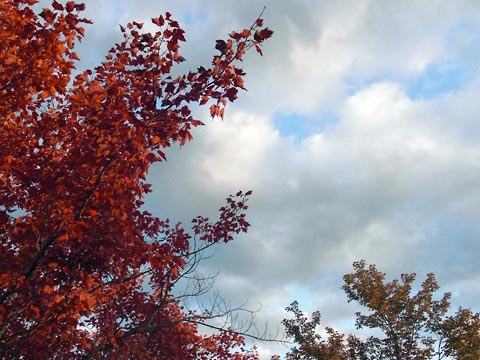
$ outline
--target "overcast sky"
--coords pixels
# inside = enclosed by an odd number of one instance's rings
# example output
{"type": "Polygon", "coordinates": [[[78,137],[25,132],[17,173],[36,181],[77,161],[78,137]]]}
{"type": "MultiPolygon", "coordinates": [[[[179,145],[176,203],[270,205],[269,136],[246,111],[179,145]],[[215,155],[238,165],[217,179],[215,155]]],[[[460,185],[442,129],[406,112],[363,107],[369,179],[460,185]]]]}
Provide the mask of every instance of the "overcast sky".
{"type": "MultiPolygon", "coordinates": [[[[148,199],[148,207],[160,216],[186,222],[198,214],[214,215],[226,196],[239,190],[253,190],[248,217],[252,225],[248,234],[219,249],[204,271],[218,274],[217,289],[234,305],[249,299],[253,307],[263,304],[257,318],[275,331],[285,314],[283,309],[296,298],[304,310],[321,310],[323,323],[348,331],[355,310],[342,291],[342,275],[352,271],[352,261],[363,259],[395,277],[404,272],[416,272],[421,280],[429,272],[435,273],[443,291],[453,291],[453,304],[480,310],[477,299],[480,289],[480,219],[480,81],[478,61],[480,54],[480,1],[469,0],[241,0],[167,0],[88,0],[86,15],[93,21],[79,50],[83,68],[95,65],[119,37],[118,24],[134,20],[144,22],[169,10],[186,30],[187,43],[182,47],[188,66],[209,65],[216,39],[249,26],[266,4],[265,22],[275,33],[264,47],[264,56],[248,56],[245,65],[247,90],[226,110],[224,122],[210,120],[206,108],[197,114],[208,125],[195,131],[193,143],[167,151],[168,162],[152,170],[150,178],[155,192],[148,199]]],[[[257,342],[262,358],[285,348],[257,342]]]]}

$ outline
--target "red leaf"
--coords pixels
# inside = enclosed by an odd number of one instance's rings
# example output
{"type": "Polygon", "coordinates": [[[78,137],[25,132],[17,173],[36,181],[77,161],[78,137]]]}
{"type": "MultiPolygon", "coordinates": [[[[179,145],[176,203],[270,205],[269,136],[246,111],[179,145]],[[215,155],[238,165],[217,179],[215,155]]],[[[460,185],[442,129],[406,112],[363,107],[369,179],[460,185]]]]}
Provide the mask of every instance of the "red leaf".
{"type": "Polygon", "coordinates": [[[251,35],[251,31],[248,29],[244,29],[241,34],[242,37],[246,38],[251,35]]]}
{"type": "Polygon", "coordinates": [[[273,32],[273,31],[267,28],[260,30],[258,33],[260,37],[264,40],[270,38],[272,36],[273,32]]]}
{"type": "Polygon", "coordinates": [[[222,53],[224,53],[227,47],[227,43],[223,40],[216,40],[216,44],[215,49],[219,50],[222,53]]]}
{"type": "Polygon", "coordinates": [[[62,5],[56,1],[55,0],[52,3],[52,7],[56,10],[61,11],[65,10],[64,9],[63,5],[62,5]]]}
{"type": "Polygon", "coordinates": [[[164,25],[165,21],[163,17],[164,16],[161,16],[157,18],[152,18],[152,22],[158,26],[160,26],[160,27],[164,25]]]}
{"type": "Polygon", "coordinates": [[[30,305],[30,309],[34,311],[37,317],[40,316],[40,309],[37,307],[32,305],[31,307],[30,305]]]}
{"type": "Polygon", "coordinates": [[[237,89],[232,87],[226,91],[225,95],[229,100],[229,101],[233,102],[237,97],[238,90],[237,89]]]}
{"type": "Polygon", "coordinates": [[[160,141],[160,137],[158,136],[153,136],[152,139],[152,145],[155,145],[159,143],[160,141]]]}
{"type": "Polygon", "coordinates": [[[98,215],[98,211],[97,211],[93,209],[89,209],[88,211],[91,216],[96,216],[98,215]]]}
{"type": "Polygon", "coordinates": [[[210,116],[213,117],[217,115],[218,107],[217,105],[212,104],[210,107],[210,116]]]}
{"type": "Polygon", "coordinates": [[[200,126],[204,125],[204,123],[198,120],[192,119],[191,121],[190,119],[190,124],[193,126],[200,126]]]}
{"type": "Polygon", "coordinates": [[[254,43],[255,48],[258,53],[263,56],[262,50],[261,50],[260,46],[256,43],[254,43]]]}
{"type": "Polygon", "coordinates": [[[75,5],[76,5],[74,1],[68,1],[66,4],[66,8],[67,12],[71,12],[75,9],[75,5]]]}
{"type": "MultiPolygon", "coordinates": [[[[257,355],[239,347],[241,337],[225,332],[217,334],[200,334],[195,324],[177,321],[192,316],[172,294],[175,278],[187,275],[195,261],[204,257],[203,245],[192,241],[227,242],[249,226],[244,217],[246,198],[228,199],[216,223],[200,217],[191,231],[158,219],[144,209],[144,195],[154,189],[146,180],[153,164],[165,160],[165,149],[175,143],[183,145],[192,138],[191,129],[204,123],[191,117],[198,104],[209,104],[211,117],[223,117],[227,102],[236,100],[245,73],[237,67],[239,58],[255,44],[250,38],[254,30],[233,31],[226,40],[217,40],[212,64],[207,68],[201,66],[183,75],[184,67],[174,68],[183,58],[179,53],[179,44],[185,40],[184,32],[170,14],[151,19],[152,23],[162,28],[150,33],[137,21],[120,28],[123,37],[108,52],[104,61],[94,68],[86,71],[75,70],[76,46],[85,34],[84,24],[91,22],[78,15],[86,6],[75,1],[53,0],[50,9],[38,9],[36,0],[10,0],[0,2],[2,16],[11,26],[0,27],[3,53],[0,60],[0,103],[2,120],[0,150],[0,232],[7,245],[1,252],[2,272],[0,276],[1,300],[0,311],[0,344],[8,344],[0,351],[5,358],[76,358],[79,353],[97,357],[108,350],[114,358],[148,358],[138,339],[122,337],[133,329],[156,340],[148,343],[150,354],[174,354],[177,359],[205,358],[254,360],[257,355]],[[106,349],[105,345],[114,344],[115,338],[122,346],[106,349]],[[119,322],[125,315],[132,320],[119,322]],[[200,251],[192,256],[192,248],[200,251]]],[[[261,24],[257,19],[252,29],[261,24]]]]}
{"type": "Polygon", "coordinates": [[[235,40],[238,40],[236,41],[240,40],[241,36],[242,35],[234,31],[233,31],[228,35],[235,40]]]}

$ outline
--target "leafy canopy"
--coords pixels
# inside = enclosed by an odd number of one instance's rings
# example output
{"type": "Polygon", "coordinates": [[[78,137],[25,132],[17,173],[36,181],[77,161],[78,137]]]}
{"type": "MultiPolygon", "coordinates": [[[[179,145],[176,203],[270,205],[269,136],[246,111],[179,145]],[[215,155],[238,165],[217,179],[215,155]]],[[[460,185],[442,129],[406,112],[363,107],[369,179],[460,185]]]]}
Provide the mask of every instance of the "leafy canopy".
{"type": "MultiPolygon", "coordinates": [[[[409,360],[444,359],[448,357],[465,360],[479,359],[480,353],[480,314],[474,313],[469,309],[460,308],[452,315],[448,315],[450,294],[446,293],[437,301],[434,296],[439,287],[433,274],[428,274],[418,291],[412,295],[412,286],[416,278],[416,274],[402,274],[400,280],[386,281],[386,274],[378,271],[374,265],[367,266],[365,261],[354,262],[354,272],[344,276],[344,289],[349,301],[356,301],[368,310],[367,314],[359,312],[355,315],[357,329],[376,329],[382,335],[361,338],[355,335],[344,335],[330,327],[325,328],[326,340],[316,331],[320,324],[320,312],[314,312],[310,320],[300,309],[297,302],[292,303],[286,310],[292,314],[293,318],[283,320],[287,336],[293,339],[295,345],[286,356],[287,360],[327,359],[336,360],[369,360],[380,359],[409,360]]],[[[271,359],[280,359],[277,355],[271,359]]]]}
{"type": "Polygon", "coordinates": [[[213,314],[189,312],[171,292],[175,284],[194,269],[200,251],[214,244],[232,241],[234,233],[245,232],[248,227],[245,214],[248,193],[239,192],[227,200],[216,222],[200,217],[195,219],[190,230],[158,218],[142,209],[142,199],[152,186],[145,179],[150,166],[165,159],[164,149],[174,143],[184,144],[192,138],[190,129],[203,123],[191,115],[191,106],[209,104],[212,117],[223,116],[226,103],[236,99],[239,90],[244,88],[244,72],[237,65],[247,50],[253,48],[261,53],[262,43],[272,34],[259,17],[249,29],[231,33],[227,40],[218,40],[212,64],[176,77],[170,75],[175,65],[186,60],[180,54],[180,44],[185,41],[184,32],[169,13],[152,19],[156,33],[142,32],[143,24],[134,22],[122,27],[123,41],[113,46],[101,64],[72,78],[76,59],[75,46],[85,35],[84,25],[91,22],[80,16],[86,5],[70,1],[63,3],[53,1],[50,7],[36,12],[35,0],[2,0],[0,6],[0,260],[0,358],[5,359],[99,359],[103,358],[254,359],[256,354],[245,349],[243,338],[228,328],[208,336],[199,334],[197,327],[213,314]]]}

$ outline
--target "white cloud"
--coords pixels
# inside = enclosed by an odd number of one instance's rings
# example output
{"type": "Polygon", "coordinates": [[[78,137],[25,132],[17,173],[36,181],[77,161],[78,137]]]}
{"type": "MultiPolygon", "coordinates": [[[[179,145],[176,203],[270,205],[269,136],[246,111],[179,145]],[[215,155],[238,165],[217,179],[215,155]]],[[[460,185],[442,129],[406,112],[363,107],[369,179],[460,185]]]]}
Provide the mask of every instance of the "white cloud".
{"type": "MultiPolygon", "coordinates": [[[[257,298],[261,303],[272,293],[295,286],[305,288],[308,306],[318,305],[325,314],[325,322],[336,320],[343,325],[348,307],[337,304],[346,300],[338,289],[341,285],[341,276],[349,271],[353,260],[365,259],[397,277],[401,272],[417,271],[420,277],[433,270],[445,284],[444,290],[454,289],[457,281],[472,272],[478,275],[475,260],[465,261],[477,246],[475,241],[479,228],[475,225],[478,218],[480,147],[459,129],[473,124],[477,106],[470,103],[475,87],[442,99],[427,101],[414,101],[408,98],[398,83],[379,83],[364,89],[344,101],[341,109],[339,122],[323,133],[313,135],[296,144],[288,138],[281,138],[268,121],[232,111],[224,123],[213,125],[206,133],[206,138],[190,145],[205,161],[193,159],[183,171],[208,173],[211,186],[203,186],[201,190],[211,194],[230,186],[251,187],[255,190],[250,209],[252,228],[249,234],[219,250],[216,260],[209,265],[210,269],[220,269],[220,287],[233,297],[257,298]],[[334,305],[325,304],[329,291],[336,291],[334,305]],[[471,109],[457,119],[452,114],[459,108],[471,109]],[[249,286],[238,286],[238,276],[249,286]],[[326,284],[318,279],[331,279],[326,284]]],[[[454,298],[457,303],[473,306],[473,294],[459,284],[463,297],[454,298]]],[[[284,306],[293,300],[283,294],[284,306]]],[[[270,319],[277,319],[283,315],[268,314],[270,319]]]]}
{"type": "MultiPolygon", "coordinates": [[[[453,290],[456,304],[476,307],[480,269],[477,264],[480,205],[480,143],[478,57],[479,51],[480,1],[427,0],[385,1],[380,0],[302,1],[267,0],[266,24],[276,32],[266,46],[263,59],[250,55],[245,63],[247,92],[241,94],[240,101],[227,108],[224,122],[217,121],[195,131],[193,142],[182,149],[168,151],[168,161],[151,172],[154,191],[147,204],[159,215],[186,221],[198,214],[213,215],[225,196],[240,189],[254,189],[248,216],[253,226],[248,234],[219,249],[215,257],[206,266],[205,271],[221,271],[218,280],[219,290],[237,303],[249,299],[264,303],[258,319],[268,320],[274,330],[285,313],[282,309],[301,288],[306,307],[320,307],[325,324],[336,322],[348,329],[346,314],[354,314],[340,290],[342,275],[350,271],[352,261],[364,258],[397,277],[401,272],[436,272],[443,290],[453,290]],[[457,87],[429,100],[415,100],[408,96],[408,86],[431,65],[441,63],[464,68],[470,76],[457,87]],[[335,114],[339,121],[319,133],[312,133],[301,139],[282,137],[273,122],[274,114],[284,111],[312,117],[325,109],[335,114]]],[[[184,47],[189,67],[209,61],[215,40],[232,30],[248,26],[263,7],[253,0],[243,1],[163,2],[89,1],[87,16],[94,20],[81,51],[87,65],[95,64],[118,36],[116,22],[147,19],[168,10],[185,23],[187,42],[184,47]]],[[[269,344],[259,344],[264,358],[272,351],[269,344]]]]}

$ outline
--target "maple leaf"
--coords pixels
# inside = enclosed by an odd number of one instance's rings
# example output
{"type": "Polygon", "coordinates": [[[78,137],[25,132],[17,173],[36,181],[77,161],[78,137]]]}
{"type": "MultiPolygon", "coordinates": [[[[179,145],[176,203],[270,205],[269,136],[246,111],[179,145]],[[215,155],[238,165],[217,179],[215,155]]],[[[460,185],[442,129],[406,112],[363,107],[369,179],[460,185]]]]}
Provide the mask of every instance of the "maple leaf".
{"type": "Polygon", "coordinates": [[[216,42],[215,49],[219,50],[222,54],[223,53],[226,51],[227,47],[227,43],[223,40],[216,40],[216,42]]]}
{"type": "Polygon", "coordinates": [[[164,18],[162,17],[164,16],[161,16],[157,18],[152,18],[152,22],[158,26],[163,26],[165,22],[164,18]]]}
{"type": "Polygon", "coordinates": [[[233,38],[215,42],[220,54],[213,57],[212,65],[172,78],[176,64],[184,61],[179,44],[185,41],[184,32],[169,13],[151,20],[161,29],[154,33],[142,32],[143,23],[133,22],[119,28],[125,38],[113,46],[99,66],[73,76],[78,42],[86,35],[84,25],[92,22],[80,16],[86,5],[70,1],[52,1],[51,6],[38,10],[34,0],[4,0],[0,5],[2,25],[0,32],[0,106],[2,118],[0,125],[0,216],[2,241],[0,245],[0,358],[50,359],[139,358],[212,358],[252,360],[258,355],[243,348],[243,337],[232,332],[204,335],[197,329],[203,318],[188,312],[173,290],[178,281],[190,275],[190,267],[203,258],[198,249],[207,249],[213,244],[231,241],[236,233],[247,231],[249,225],[245,218],[247,192],[228,199],[216,222],[197,222],[189,229],[161,220],[143,209],[143,197],[153,188],[147,181],[147,174],[154,163],[165,161],[165,149],[176,142],[183,146],[192,139],[191,128],[204,123],[192,118],[192,107],[211,103],[211,116],[222,118],[228,101],[234,101],[243,87],[245,74],[234,65],[254,43],[250,35],[258,32],[263,24],[259,18],[248,31],[233,32],[233,38]]]}

